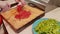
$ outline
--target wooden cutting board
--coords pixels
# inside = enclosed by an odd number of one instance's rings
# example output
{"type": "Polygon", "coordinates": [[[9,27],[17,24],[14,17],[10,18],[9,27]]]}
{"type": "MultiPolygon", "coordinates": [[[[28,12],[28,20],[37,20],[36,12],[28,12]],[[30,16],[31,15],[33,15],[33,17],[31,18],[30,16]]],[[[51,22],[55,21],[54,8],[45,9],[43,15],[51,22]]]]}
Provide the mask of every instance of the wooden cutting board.
{"type": "Polygon", "coordinates": [[[26,24],[32,23],[33,20],[34,22],[35,18],[36,20],[39,15],[39,18],[44,15],[44,11],[40,10],[36,8],[31,7],[27,5],[25,5],[23,9],[25,10],[29,10],[31,12],[31,16],[30,14],[29,18],[23,19],[20,20],[15,18],[15,15],[19,12],[17,12],[16,8],[13,8],[5,12],[1,12],[1,14],[3,17],[7,22],[8,23],[9,23],[14,30],[17,31],[17,30],[25,28],[25,25],[29,26],[26,24]]]}

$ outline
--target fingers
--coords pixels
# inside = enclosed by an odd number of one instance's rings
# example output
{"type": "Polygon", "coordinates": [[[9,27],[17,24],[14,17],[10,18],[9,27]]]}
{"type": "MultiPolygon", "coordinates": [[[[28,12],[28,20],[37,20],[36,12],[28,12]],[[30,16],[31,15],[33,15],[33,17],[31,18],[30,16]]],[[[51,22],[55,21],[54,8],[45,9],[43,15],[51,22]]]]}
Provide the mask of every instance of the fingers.
{"type": "Polygon", "coordinates": [[[2,11],[5,11],[9,9],[10,5],[5,1],[0,1],[0,8],[2,8],[2,11]]]}
{"type": "Polygon", "coordinates": [[[24,5],[26,4],[25,0],[14,0],[17,2],[21,2],[23,6],[24,5]]]}
{"type": "Polygon", "coordinates": [[[22,5],[25,5],[26,4],[25,0],[21,0],[22,5]]]}

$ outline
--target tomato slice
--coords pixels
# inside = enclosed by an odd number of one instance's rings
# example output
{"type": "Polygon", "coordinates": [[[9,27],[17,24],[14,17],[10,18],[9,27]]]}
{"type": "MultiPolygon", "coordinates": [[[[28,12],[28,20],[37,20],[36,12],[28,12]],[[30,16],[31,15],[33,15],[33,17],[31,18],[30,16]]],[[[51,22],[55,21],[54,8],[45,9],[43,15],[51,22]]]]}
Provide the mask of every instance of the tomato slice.
{"type": "Polygon", "coordinates": [[[15,18],[19,19],[23,19],[27,18],[31,15],[30,11],[22,10],[21,11],[17,16],[16,14],[15,18]]]}
{"type": "Polygon", "coordinates": [[[22,6],[21,5],[17,5],[17,10],[19,13],[22,9],[22,6]]]}
{"type": "Polygon", "coordinates": [[[23,19],[27,18],[32,14],[30,13],[32,12],[21,9],[24,7],[22,5],[18,5],[17,8],[18,14],[14,17],[18,19],[23,19]]]}

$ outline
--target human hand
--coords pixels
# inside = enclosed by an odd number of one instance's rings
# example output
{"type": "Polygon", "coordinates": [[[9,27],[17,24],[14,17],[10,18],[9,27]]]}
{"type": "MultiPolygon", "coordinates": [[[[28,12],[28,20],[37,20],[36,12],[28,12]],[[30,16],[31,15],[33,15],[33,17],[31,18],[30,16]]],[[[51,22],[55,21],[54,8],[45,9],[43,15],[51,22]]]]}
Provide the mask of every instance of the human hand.
{"type": "Polygon", "coordinates": [[[25,5],[26,4],[25,0],[16,0],[16,2],[21,2],[22,5],[25,5]]]}
{"type": "Polygon", "coordinates": [[[10,8],[9,4],[5,1],[0,1],[0,8],[2,8],[2,11],[5,11],[9,9],[10,8]]]}

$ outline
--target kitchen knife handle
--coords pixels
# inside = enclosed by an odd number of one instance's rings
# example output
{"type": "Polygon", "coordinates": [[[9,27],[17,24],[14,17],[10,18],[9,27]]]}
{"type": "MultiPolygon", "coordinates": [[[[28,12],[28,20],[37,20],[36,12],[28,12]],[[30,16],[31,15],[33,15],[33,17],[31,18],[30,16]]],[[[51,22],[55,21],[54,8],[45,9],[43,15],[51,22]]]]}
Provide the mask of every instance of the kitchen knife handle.
{"type": "Polygon", "coordinates": [[[17,3],[11,4],[11,8],[12,7],[16,5],[19,4],[18,1],[17,3]]]}

